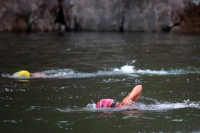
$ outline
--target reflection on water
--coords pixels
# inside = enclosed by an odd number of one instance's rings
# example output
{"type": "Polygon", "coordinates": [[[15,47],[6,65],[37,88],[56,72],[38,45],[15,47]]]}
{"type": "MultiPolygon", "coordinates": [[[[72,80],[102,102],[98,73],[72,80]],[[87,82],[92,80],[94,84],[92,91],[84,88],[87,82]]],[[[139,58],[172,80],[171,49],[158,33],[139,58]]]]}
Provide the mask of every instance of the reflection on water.
{"type": "Polygon", "coordinates": [[[0,121],[2,124],[0,127],[0,132],[63,132],[67,131],[74,132],[151,132],[199,132],[199,108],[199,89],[200,69],[199,65],[200,59],[200,38],[196,35],[179,35],[148,33],[125,33],[121,34],[117,33],[87,33],[83,32],[81,33],[68,33],[61,35],[50,33],[22,34],[12,34],[8,33],[0,35],[0,69],[1,73],[0,88],[0,121]],[[142,96],[133,107],[125,107],[117,109],[103,108],[99,109],[95,108],[95,102],[102,98],[114,98],[120,101],[125,97],[136,84],[143,84],[143,89],[142,96]],[[16,78],[11,75],[20,70],[28,70],[33,73],[38,72],[47,74],[47,77],[37,78],[16,78]]]}

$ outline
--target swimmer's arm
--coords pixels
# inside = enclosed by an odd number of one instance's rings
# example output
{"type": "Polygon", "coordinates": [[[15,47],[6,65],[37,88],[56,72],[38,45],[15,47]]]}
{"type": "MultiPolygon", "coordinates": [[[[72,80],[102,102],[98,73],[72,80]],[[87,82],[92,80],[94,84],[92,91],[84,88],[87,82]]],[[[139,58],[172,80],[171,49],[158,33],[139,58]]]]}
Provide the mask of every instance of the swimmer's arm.
{"type": "Polygon", "coordinates": [[[40,72],[36,73],[32,73],[31,76],[34,78],[47,77],[59,77],[64,76],[60,73],[52,75],[47,75],[43,73],[38,73],[40,72]]]}
{"type": "Polygon", "coordinates": [[[129,96],[127,96],[122,100],[121,105],[122,106],[129,106],[136,102],[140,95],[142,91],[142,85],[139,85],[135,86],[132,90],[128,95],[129,96]]]}
{"type": "Polygon", "coordinates": [[[42,77],[46,77],[47,75],[43,73],[33,73],[32,72],[31,77],[36,78],[42,77]]]}

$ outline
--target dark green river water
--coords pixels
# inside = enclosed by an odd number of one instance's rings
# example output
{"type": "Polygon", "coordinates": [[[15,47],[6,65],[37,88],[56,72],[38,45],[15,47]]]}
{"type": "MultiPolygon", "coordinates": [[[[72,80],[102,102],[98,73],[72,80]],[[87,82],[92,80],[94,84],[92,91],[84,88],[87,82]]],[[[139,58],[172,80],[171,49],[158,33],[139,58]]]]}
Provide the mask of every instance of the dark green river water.
{"type": "Polygon", "coordinates": [[[94,32],[82,32],[78,33],[67,33],[63,34],[49,33],[18,34],[0,33],[0,70],[1,74],[0,81],[0,133],[60,133],[64,132],[89,133],[103,132],[107,133],[116,132],[124,133],[151,132],[175,132],[179,133],[184,132],[200,132],[200,36],[195,34],[185,35],[146,33],[112,33],[102,32],[98,33],[94,32]],[[138,110],[133,110],[128,108],[114,109],[98,109],[94,106],[96,102],[102,98],[114,98],[121,101],[132,89],[136,84],[141,84],[143,87],[142,95],[135,105],[138,110]],[[31,72],[42,72],[49,75],[43,78],[32,78],[22,79],[13,77],[12,74],[20,70],[27,70],[31,72]]]}

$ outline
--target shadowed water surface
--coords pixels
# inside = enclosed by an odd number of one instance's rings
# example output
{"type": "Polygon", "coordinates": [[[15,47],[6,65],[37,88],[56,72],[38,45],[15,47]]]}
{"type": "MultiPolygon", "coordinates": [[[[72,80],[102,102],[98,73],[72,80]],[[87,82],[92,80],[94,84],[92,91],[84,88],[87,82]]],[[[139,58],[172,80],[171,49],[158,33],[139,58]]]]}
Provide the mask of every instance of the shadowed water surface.
{"type": "Polygon", "coordinates": [[[200,86],[199,82],[200,78],[200,38],[196,35],[182,35],[166,34],[144,33],[107,33],[83,32],[81,33],[70,33],[62,34],[46,33],[24,34],[12,34],[8,33],[0,35],[0,70],[1,74],[0,87],[0,132],[34,132],[114,132],[200,132],[199,122],[200,116],[199,112],[200,106],[199,96],[200,86]],[[103,98],[114,98],[121,101],[132,89],[136,84],[143,84],[143,89],[142,96],[135,105],[135,108],[125,107],[118,109],[107,109],[109,108],[96,109],[94,103],[103,98]],[[20,70],[28,70],[31,72],[42,72],[48,75],[42,78],[19,78],[13,77],[13,73],[20,70]]]}

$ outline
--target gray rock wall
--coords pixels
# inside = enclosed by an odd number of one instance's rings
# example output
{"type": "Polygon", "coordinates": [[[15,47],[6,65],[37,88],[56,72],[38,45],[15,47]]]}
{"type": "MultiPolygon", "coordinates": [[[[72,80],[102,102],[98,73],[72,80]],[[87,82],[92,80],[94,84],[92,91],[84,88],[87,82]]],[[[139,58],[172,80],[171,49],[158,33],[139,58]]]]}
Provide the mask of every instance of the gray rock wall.
{"type": "Polygon", "coordinates": [[[55,18],[56,18],[58,10],[58,1],[56,0],[9,0],[3,1],[5,0],[0,0],[0,31],[24,31],[28,30],[37,31],[48,31],[53,30],[55,18]]]}
{"type": "Polygon", "coordinates": [[[200,11],[199,0],[99,0],[101,1],[93,0],[5,0],[0,0],[0,31],[22,32],[29,31],[55,31],[59,30],[64,31],[146,31],[169,32],[200,32],[200,11]]]}

